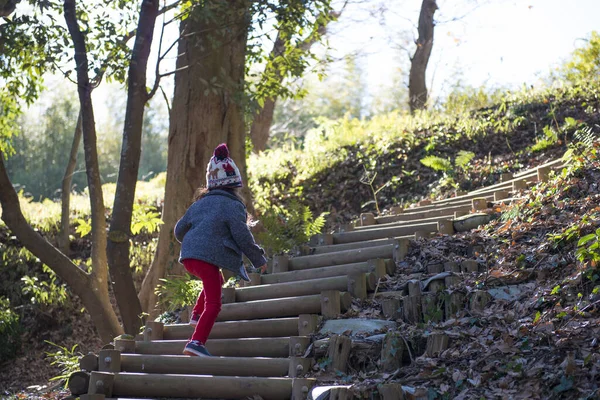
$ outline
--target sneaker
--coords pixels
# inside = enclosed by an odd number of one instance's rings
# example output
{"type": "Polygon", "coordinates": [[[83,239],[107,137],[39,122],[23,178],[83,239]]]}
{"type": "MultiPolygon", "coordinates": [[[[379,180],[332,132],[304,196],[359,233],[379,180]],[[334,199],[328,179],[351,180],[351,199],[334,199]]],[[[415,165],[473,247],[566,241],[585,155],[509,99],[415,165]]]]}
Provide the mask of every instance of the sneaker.
{"type": "Polygon", "coordinates": [[[197,325],[201,315],[194,313],[193,312],[190,318],[189,325],[190,325],[194,326],[197,325]]]}
{"type": "Polygon", "coordinates": [[[193,356],[208,357],[212,357],[212,356],[208,351],[204,345],[200,342],[196,340],[192,340],[187,343],[187,344],[184,349],[183,354],[193,356]]]}

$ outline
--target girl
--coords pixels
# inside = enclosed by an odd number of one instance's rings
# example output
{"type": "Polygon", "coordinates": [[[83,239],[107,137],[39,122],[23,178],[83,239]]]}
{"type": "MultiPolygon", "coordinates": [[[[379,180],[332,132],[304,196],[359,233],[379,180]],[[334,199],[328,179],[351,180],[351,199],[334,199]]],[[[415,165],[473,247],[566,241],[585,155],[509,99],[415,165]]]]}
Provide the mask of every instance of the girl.
{"type": "Polygon", "coordinates": [[[221,288],[224,280],[219,269],[228,269],[249,282],[242,260],[243,252],[255,267],[259,266],[263,274],[267,268],[263,249],[256,244],[248,226],[246,208],[239,191],[242,186],[242,181],[239,170],[231,158],[226,144],[221,144],[215,148],[213,156],[207,166],[207,187],[198,189],[194,197],[194,202],[175,226],[175,237],[181,244],[181,251],[179,259],[189,273],[202,280],[203,289],[199,296],[189,323],[196,326],[194,332],[183,353],[188,355],[203,356],[211,356],[205,346],[206,341],[221,309],[221,288]]]}

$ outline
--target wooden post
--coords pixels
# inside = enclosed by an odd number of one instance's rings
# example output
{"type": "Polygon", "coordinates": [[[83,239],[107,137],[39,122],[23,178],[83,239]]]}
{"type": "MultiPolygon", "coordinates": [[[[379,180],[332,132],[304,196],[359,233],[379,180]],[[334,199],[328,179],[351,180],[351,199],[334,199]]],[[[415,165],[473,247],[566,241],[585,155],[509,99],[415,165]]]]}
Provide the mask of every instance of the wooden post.
{"type": "Polygon", "coordinates": [[[248,275],[250,279],[250,286],[256,286],[261,285],[261,274],[259,273],[249,273],[248,275]]]}
{"type": "Polygon", "coordinates": [[[236,299],[236,290],[235,288],[231,288],[227,287],[229,288],[222,288],[222,304],[228,304],[235,303],[236,299]]]}
{"type": "Polygon", "coordinates": [[[108,397],[112,397],[113,386],[114,380],[115,375],[113,373],[101,372],[93,371],[90,377],[90,382],[88,394],[102,394],[108,397]]]}
{"type": "Polygon", "coordinates": [[[339,371],[345,373],[347,372],[348,360],[352,342],[350,338],[346,336],[334,335],[330,338],[327,356],[330,362],[327,368],[330,371],[339,371]]]}
{"type": "Polygon", "coordinates": [[[450,262],[446,262],[442,265],[444,266],[444,271],[451,272],[460,273],[461,271],[460,265],[457,263],[453,261],[448,261],[450,262]]]}
{"type": "Polygon", "coordinates": [[[428,286],[428,288],[429,292],[438,293],[444,291],[445,287],[445,284],[443,279],[438,279],[431,281],[428,286]]]}
{"type": "Polygon", "coordinates": [[[409,323],[417,323],[422,321],[422,315],[421,308],[422,310],[421,301],[421,296],[413,296],[409,295],[402,298],[402,307],[405,321],[409,323]]]}
{"type": "Polygon", "coordinates": [[[340,302],[341,312],[344,312],[351,308],[353,298],[351,294],[348,292],[339,292],[340,296],[340,302]]]}
{"type": "Polygon", "coordinates": [[[115,339],[115,350],[117,350],[122,353],[135,353],[135,340],[123,339],[115,339]]]}
{"type": "Polygon", "coordinates": [[[285,255],[278,255],[273,257],[272,267],[273,273],[277,273],[286,272],[289,270],[289,257],[285,255]]]}
{"type": "Polygon", "coordinates": [[[404,395],[401,384],[392,383],[390,384],[378,384],[377,390],[379,393],[381,400],[403,400],[406,398],[404,395]]]}
{"type": "Polygon", "coordinates": [[[360,216],[360,220],[361,226],[369,226],[374,225],[376,224],[375,215],[371,213],[361,213],[360,216]]]}
{"type": "Polygon", "coordinates": [[[458,285],[461,283],[461,278],[455,275],[451,275],[444,278],[445,287],[448,288],[458,285]]]}
{"type": "Polygon", "coordinates": [[[483,311],[483,310],[491,300],[491,295],[486,291],[479,290],[474,292],[471,296],[470,301],[470,309],[473,311],[483,311]]]}
{"type": "Polygon", "coordinates": [[[443,264],[439,263],[436,263],[432,264],[427,264],[426,268],[428,274],[436,274],[440,273],[444,271],[444,267],[443,264]]]}
{"type": "Polygon", "coordinates": [[[416,240],[429,238],[430,234],[426,231],[418,230],[419,231],[415,231],[414,235],[415,239],[416,240]]]}
{"type": "Polygon", "coordinates": [[[88,393],[89,387],[90,373],[82,371],[78,371],[70,374],[68,381],[68,388],[73,396],[77,396],[88,393]]]}
{"type": "Polygon", "coordinates": [[[382,306],[383,314],[386,318],[394,320],[399,319],[401,310],[400,307],[400,299],[396,298],[384,298],[382,301],[382,306]]]}
{"type": "Polygon", "coordinates": [[[394,244],[393,259],[395,262],[399,262],[404,260],[404,259],[408,253],[408,249],[409,241],[406,239],[397,239],[394,244]]]}
{"type": "Polygon", "coordinates": [[[311,342],[310,337],[299,336],[290,337],[289,346],[289,357],[303,357],[311,342]]]}
{"type": "Polygon", "coordinates": [[[296,247],[294,253],[297,256],[305,256],[313,254],[313,248],[307,245],[300,245],[296,247]]]}
{"type": "Polygon", "coordinates": [[[298,322],[298,334],[301,336],[307,336],[313,334],[316,330],[319,324],[319,316],[312,314],[300,314],[298,322]]]}
{"type": "Polygon", "coordinates": [[[116,373],[121,372],[121,355],[120,351],[116,350],[101,350],[99,353],[99,372],[111,372],[116,373]]]}
{"type": "Polygon", "coordinates": [[[437,357],[444,351],[448,348],[449,339],[448,335],[441,333],[434,333],[429,335],[427,339],[426,353],[428,357],[437,357]]]}
{"type": "Polygon", "coordinates": [[[340,291],[323,291],[321,294],[321,315],[325,318],[336,318],[341,314],[340,291]]]}
{"type": "Polygon", "coordinates": [[[348,286],[347,290],[353,297],[358,298],[362,300],[366,299],[367,295],[367,285],[366,274],[363,273],[361,274],[348,275],[348,286]]]}
{"type": "Polygon", "coordinates": [[[487,209],[487,200],[484,198],[473,198],[472,201],[472,208],[476,211],[482,211],[487,209]]]}
{"type": "Polygon", "coordinates": [[[331,234],[318,234],[311,237],[309,242],[311,246],[318,246],[333,245],[333,235],[331,234]]]}
{"type": "Polygon", "coordinates": [[[504,190],[499,190],[501,191],[495,191],[494,194],[494,200],[495,202],[509,198],[508,197],[508,192],[504,190]]]}
{"type": "Polygon", "coordinates": [[[467,273],[479,272],[479,264],[477,261],[473,260],[464,260],[461,264],[461,271],[467,273]]]}
{"type": "Polygon", "coordinates": [[[512,185],[512,191],[514,192],[518,192],[518,191],[527,189],[528,185],[527,186],[527,181],[524,179],[520,180],[518,180],[513,182],[512,185]]]}
{"type": "Polygon", "coordinates": [[[432,321],[437,323],[442,321],[444,316],[443,313],[443,306],[441,306],[439,296],[435,293],[426,293],[421,297],[422,301],[422,305],[423,319],[425,323],[432,321]]]}
{"type": "Polygon", "coordinates": [[[387,273],[386,268],[386,264],[384,259],[372,259],[367,261],[368,267],[370,272],[374,273],[378,279],[386,276],[387,273]]]}
{"type": "Polygon", "coordinates": [[[445,302],[445,317],[448,319],[455,318],[457,313],[464,309],[465,299],[465,295],[460,292],[454,291],[449,294],[445,302]]]}
{"type": "Polygon", "coordinates": [[[339,233],[348,232],[354,231],[354,225],[351,223],[347,223],[349,224],[344,224],[340,225],[339,229],[339,233]]]}
{"type": "Polygon", "coordinates": [[[549,178],[549,174],[551,170],[550,167],[540,167],[538,168],[537,169],[537,176],[538,182],[546,182],[549,178]]]}
{"type": "Polygon", "coordinates": [[[164,339],[163,338],[163,334],[164,324],[160,322],[154,321],[147,321],[144,331],[144,341],[160,340],[164,339]]]}
{"type": "Polygon", "coordinates": [[[443,221],[438,221],[438,233],[446,235],[450,235],[454,234],[455,230],[454,232],[453,221],[451,220],[441,220],[443,221]]]}
{"type": "Polygon", "coordinates": [[[397,331],[388,331],[385,336],[383,341],[381,353],[381,367],[384,372],[392,372],[401,367],[403,354],[405,350],[405,346],[404,341],[397,331]]]}
{"type": "Polygon", "coordinates": [[[402,214],[404,212],[404,208],[400,206],[392,206],[390,210],[391,214],[394,215],[402,214]]]}
{"type": "Polygon", "coordinates": [[[366,276],[366,280],[367,290],[371,292],[375,290],[377,285],[378,279],[375,273],[367,273],[366,276]]]}
{"type": "Polygon", "coordinates": [[[88,354],[80,358],[79,363],[79,365],[82,370],[90,372],[99,370],[98,369],[98,356],[92,353],[88,353],[88,354]]]}
{"type": "Polygon", "coordinates": [[[312,364],[312,358],[294,357],[290,357],[290,364],[288,374],[288,376],[294,378],[303,376],[309,372],[312,364]]]}
{"type": "Polygon", "coordinates": [[[506,172],[501,174],[501,178],[500,180],[501,182],[505,182],[509,181],[513,179],[513,174],[509,172],[506,172]]]}
{"type": "Polygon", "coordinates": [[[291,400],[307,400],[309,392],[316,384],[316,379],[312,378],[307,379],[303,378],[295,378],[292,382],[292,395],[291,400]]]}
{"type": "Polygon", "coordinates": [[[331,388],[329,391],[329,400],[350,400],[354,399],[354,396],[351,390],[347,388],[338,387],[336,388],[331,388]]]}
{"type": "Polygon", "coordinates": [[[469,212],[467,211],[455,211],[454,214],[454,219],[456,219],[469,214],[469,212]]]}

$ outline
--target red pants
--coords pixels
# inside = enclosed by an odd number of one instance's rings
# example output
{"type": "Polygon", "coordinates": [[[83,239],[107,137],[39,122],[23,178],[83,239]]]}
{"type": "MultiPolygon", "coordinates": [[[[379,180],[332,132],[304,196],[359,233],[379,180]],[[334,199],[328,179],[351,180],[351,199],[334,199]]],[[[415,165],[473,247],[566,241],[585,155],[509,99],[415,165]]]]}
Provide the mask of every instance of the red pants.
{"type": "Polygon", "coordinates": [[[221,289],[224,282],[223,277],[218,267],[203,261],[194,259],[185,259],[183,262],[184,266],[188,272],[202,280],[203,288],[197,300],[193,313],[200,315],[200,318],[193,334],[191,340],[197,340],[205,344],[220,311],[222,303],[221,296],[221,289]]]}

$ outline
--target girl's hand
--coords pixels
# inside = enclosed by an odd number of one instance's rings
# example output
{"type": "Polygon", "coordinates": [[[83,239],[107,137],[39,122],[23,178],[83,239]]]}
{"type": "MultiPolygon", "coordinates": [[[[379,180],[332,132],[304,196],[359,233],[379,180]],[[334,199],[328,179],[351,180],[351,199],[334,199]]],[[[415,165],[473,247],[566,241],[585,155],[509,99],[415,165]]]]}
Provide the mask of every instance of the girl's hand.
{"type": "Polygon", "coordinates": [[[265,274],[267,271],[267,264],[265,264],[261,266],[260,265],[259,269],[261,273],[261,274],[265,274]]]}

